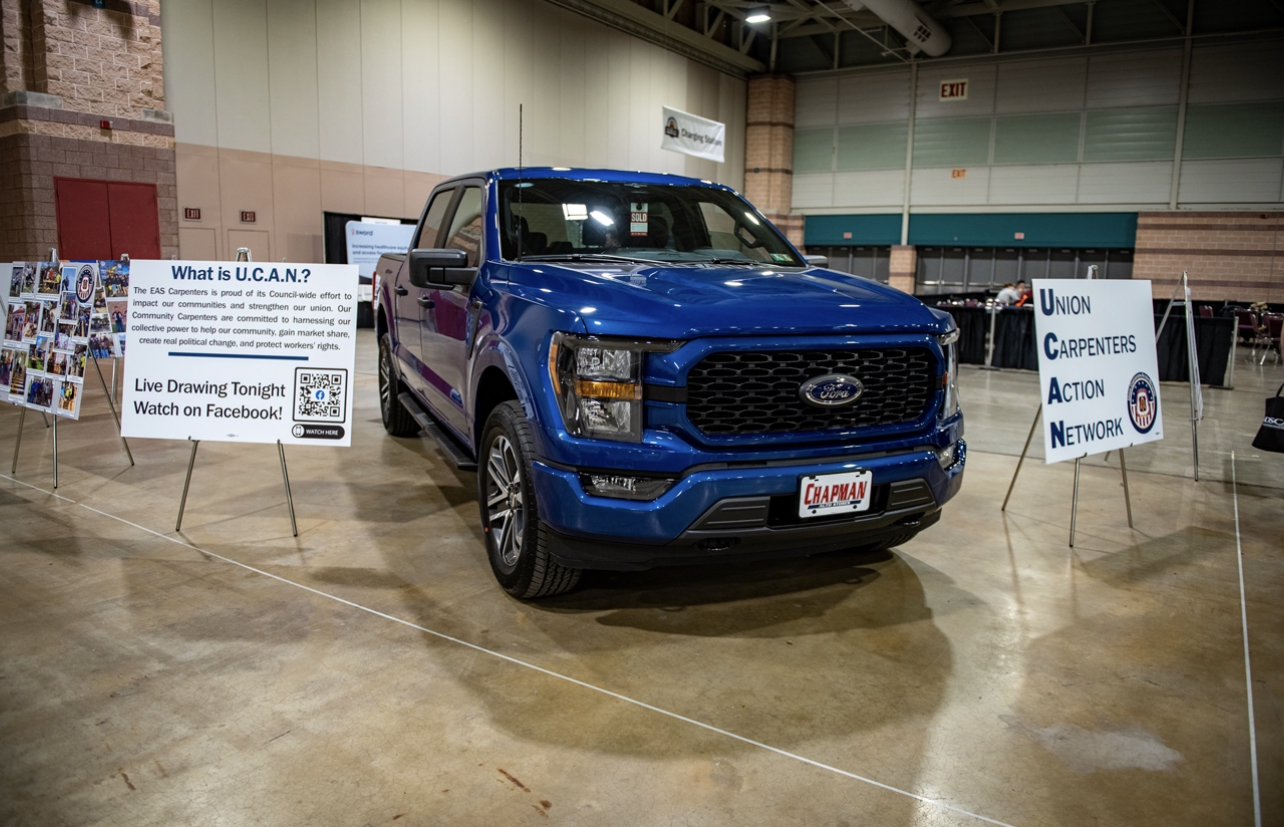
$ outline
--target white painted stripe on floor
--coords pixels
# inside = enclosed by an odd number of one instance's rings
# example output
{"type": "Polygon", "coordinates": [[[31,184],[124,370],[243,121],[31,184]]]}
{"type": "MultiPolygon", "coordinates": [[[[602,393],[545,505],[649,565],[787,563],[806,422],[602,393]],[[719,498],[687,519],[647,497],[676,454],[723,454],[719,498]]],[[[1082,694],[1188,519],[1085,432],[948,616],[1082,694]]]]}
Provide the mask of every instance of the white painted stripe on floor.
{"type": "Polygon", "coordinates": [[[1009,824],[854,773],[775,747],[694,719],[536,665],[345,599],[204,549],[183,540],[154,530],[56,493],[0,473],[1,478],[56,498],[210,557],[410,628],[508,662],[732,739],[866,784],[999,827],[1015,827],[1009,824]]]}
{"type": "Polygon", "coordinates": [[[1240,596],[1241,600],[1241,614],[1246,678],[1252,783],[1254,802],[1255,827],[1262,827],[1262,820],[1255,725],[1253,686],[1248,632],[1242,546],[1238,508],[1237,476],[1234,451],[1231,455],[1232,483],[1240,596]]]}

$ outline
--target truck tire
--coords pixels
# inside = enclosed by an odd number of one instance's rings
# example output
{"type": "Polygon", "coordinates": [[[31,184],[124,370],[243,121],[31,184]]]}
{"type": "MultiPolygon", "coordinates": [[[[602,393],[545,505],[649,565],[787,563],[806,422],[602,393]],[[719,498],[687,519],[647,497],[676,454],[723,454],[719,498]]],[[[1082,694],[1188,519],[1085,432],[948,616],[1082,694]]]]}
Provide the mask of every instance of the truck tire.
{"type": "Polygon", "coordinates": [[[399,400],[401,385],[395,366],[390,334],[386,332],[380,337],[378,348],[379,393],[382,424],[389,435],[400,437],[413,436],[421,430],[421,426],[405,408],[399,400]]]}
{"type": "Polygon", "coordinates": [[[511,595],[519,599],[543,598],[567,592],[578,584],[582,571],[558,565],[548,551],[549,529],[540,519],[532,475],[533,440],[531,426],[518,402],[508,401],[497,406],[487,420],[478,452],[478,498],[488,558],[497,581],[511,595]]]}

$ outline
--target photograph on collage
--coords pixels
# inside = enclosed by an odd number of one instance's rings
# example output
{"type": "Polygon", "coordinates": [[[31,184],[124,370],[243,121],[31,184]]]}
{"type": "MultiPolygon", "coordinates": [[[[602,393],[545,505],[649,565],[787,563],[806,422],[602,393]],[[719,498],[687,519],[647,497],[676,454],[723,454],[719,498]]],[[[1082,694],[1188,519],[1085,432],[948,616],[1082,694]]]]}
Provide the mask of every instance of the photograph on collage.
{"type": "Polygon", "coordinates": [[[28,371],[43,372],[47,369],[51,353],[51,339],[42,336],[37,339],[36,343],[29,345],[28,356],[28,371]]]}
{"type": "Polygon", "coordinates": [[[57,405],[54,413],[58,415],[78,419],[80,403],[83,393],[83,386],[69,381],[64,381],[59,383],[57,394],[57,405]]]}
{"type": "Polygon", "coordinates": [[[38,331],[38,335],[54,335],[57,323],[58,307],[55,302],[41,302],[43,309],[38,331]]]}
{"type": "Polygon", "coordinates": [[[85,344],[76,344],[67,365],[67,378],[74,380],[83,380],[87,364],[88,356],[88,346],[85,344]]]}
{"type": "Polygon", "coordinates": [[[93,357],[97,359],[105,359],[114,357],[114,345],[113,336],[106,334],[94,334],[89,337],[88,344],[88,348],[93,357]]]}
{"type": "Polygon", "coordinates": [[[107,311],[111,324],[111,330],[115,333],[124,333],[127,327],[128,311],[128,304],[126,301],[114,300],[109,300],[107,304],[107,311]]]}
{"type": "Polygon", "coordinates": [[[98,266],[104,289],[105,296],[108,300],[128,298],[129,269],[129,261],[99,261],[98,266]]]}
{"type": "Polygon", "coordinates": [[[40,264],[39,277],[35,293],[38,297],[57,297],[62,291],[62,272],[59,263],[53,262],[44,262],[40,264]]]}
{"type": "Polygon", "coordinates": [[[8,399],[8,390],[9,384],[12,378],[12,373],[16,351],[8,348],[0,349],[0,400],[8,399]]]}
{"type": "Polygon", "coordinates": [[[5,342],[19,343],[23,342],[23,333],[25,329],[26,317],[26,303],[19,301],[10,304],[6,319],[3,338],[5,342]]]}
{"type": "Polygon", "coordinates": [[[10,401],[17,403],[24,399],[27,374],[27,350],[11,350],[14,355],[12,360],[9,387],[10,401]]]}
{"type": "Polygon", "coordinates": [[[36,294],[36,287],[39,267],[38,263],[28,263],[24,265],[20,290],[20,297],[25,298],[34,299],[36,294]]]}
{"type": "Polygon", "coordinates": [[[28,371],[26,398],[26,406],[47,412],[51,411],[52,407],[54,386],[57,380],[44,375],[28,371]]]}
{"type": "Polygon", "coordinates": [[[29,343],[34,342],[38,334],[41,321],[45,306],[43,302],[35,301],[29,301],[25,302],[26,308],[25,323],[23,329],[22,340],[29,343]]]}
{"type": "Polygon", "coordinates": [[[76,316],[76,322],[72,328],[71,335],[74,338],[86,338],[89,334],[91,310],[87,307],[80,307],[76,316]]]}
{"type": "Polygon", "coordinates": [[[24,274],[29,267],[34,271],[34,266],[24,262],[14,262],[11,266],[11,276],[7,286],[6,296],[11,299],[16,299],[21,297],[24,274]]]}

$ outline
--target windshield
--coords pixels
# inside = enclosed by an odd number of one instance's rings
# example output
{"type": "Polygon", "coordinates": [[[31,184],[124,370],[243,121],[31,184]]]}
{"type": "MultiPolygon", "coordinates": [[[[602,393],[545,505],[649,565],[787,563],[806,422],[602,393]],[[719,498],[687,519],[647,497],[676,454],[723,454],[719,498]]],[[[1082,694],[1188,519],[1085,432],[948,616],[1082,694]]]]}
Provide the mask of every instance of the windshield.
{"type": "Polygon", "coordinates": [[[506,181],[499,184],[503,258],[510,260],[571,259],[678,263],[761,264],[805,267],[805,262],[792,252],[783,238],[743,200],[725,190],[689,185],[663,185],[534,178],[523,182],[506,181]]]}

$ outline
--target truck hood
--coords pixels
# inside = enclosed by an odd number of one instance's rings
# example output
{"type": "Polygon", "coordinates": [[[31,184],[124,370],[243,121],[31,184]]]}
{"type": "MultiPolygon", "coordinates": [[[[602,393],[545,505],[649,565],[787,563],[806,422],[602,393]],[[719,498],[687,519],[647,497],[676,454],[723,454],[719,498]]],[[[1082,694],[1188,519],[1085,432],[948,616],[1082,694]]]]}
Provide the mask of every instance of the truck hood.
{"type": "Polygon", "coordinates": [[[577,311],[590,334],[647,338],[689,339],[701,336],[827,334],[836,333],[944,333],[952,326],[948,316],[931,310],[910,295],[863,278],[820,268],[774,268],[769,265],[746,266],[585,265],[545,262],[507,265],[510,289],[519,294],[577,311]]]}

